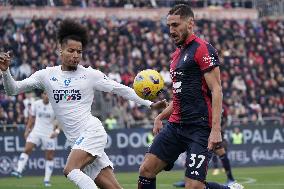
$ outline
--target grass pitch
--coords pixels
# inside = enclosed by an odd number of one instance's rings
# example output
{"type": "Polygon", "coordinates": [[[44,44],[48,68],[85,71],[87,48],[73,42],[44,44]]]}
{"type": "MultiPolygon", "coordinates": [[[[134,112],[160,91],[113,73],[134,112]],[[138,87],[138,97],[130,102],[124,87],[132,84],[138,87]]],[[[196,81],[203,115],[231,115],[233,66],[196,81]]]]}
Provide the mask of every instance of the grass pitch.
{"type": "MultiPolygon", "coordinates": [[[[274,167],[265,167],[243,168],[234,168],[233,171],[234,177],[241,183],[245,186],[245,189],[284,189],[284,166],[276,166],[274,167]]],[[[12,178],[14,177],[4,178],[0,178],[0,189],[46,189],[43,185],[42,181],[44,176],[40,176],[32,177],[28,176],[20,179],[12,178]]],[[[172,171],[170,172],[162,172],[157,178],[157,189],[173,189],[176,188],[172,186],[173,183],[182,179],[184,174],[183,171],[172,171]]],[[[138,175],[137,171],[132,173],[116,173],[117,177],[124,189],[137,189],[137,179],[138,175]]],[[[74,185],[63,176],[52,176],[51,181],[53,186],[49,189],[77,189],[74,185]]],[[[216,182],[225,183],[225,175],[222,171],[218,176],[212,176],[212,170],[209,170],[208,175],[208,181],[212,181],[216,182]]]]}

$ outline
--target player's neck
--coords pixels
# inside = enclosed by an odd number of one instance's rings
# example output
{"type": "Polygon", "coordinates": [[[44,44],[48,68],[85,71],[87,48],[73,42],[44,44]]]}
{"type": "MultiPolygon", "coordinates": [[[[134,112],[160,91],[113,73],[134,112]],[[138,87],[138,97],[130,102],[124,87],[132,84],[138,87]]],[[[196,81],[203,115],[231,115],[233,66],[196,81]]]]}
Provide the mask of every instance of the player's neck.
{"type": "Polygon", "coordinates": [[[77,65],[76,67],[70,66],[66,66],[62,64],[61,66],[61,70],[64,71],[76,71],[77,69],[77,65]]]}
{"type": "Polygon", "coordinates": [[[183,42],[179,47],[179,48],[183,48],[189,44],[187,43],[190,43],[193,39],[194,41],[195,36],[194,32],[192,32],[188,33],[188,34],[183,42]]]}
{"type": "Polygon", "coordinates": [[[46,106],[49,102],[50,101],[43,101],[43,102],[46,106]]]}

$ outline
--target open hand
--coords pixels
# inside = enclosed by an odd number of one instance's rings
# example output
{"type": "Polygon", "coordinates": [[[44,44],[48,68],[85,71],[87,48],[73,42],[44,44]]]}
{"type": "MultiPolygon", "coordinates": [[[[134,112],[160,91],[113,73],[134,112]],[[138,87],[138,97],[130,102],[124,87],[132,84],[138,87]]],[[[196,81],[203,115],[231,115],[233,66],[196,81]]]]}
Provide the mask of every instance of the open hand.
{"type": "Polygon", "coordinates": [[[154,121],[153,134],[156,135],[158,134],[163,127],[163,124],[161,119],[158,118],[160,117],[156,117],[154,121]]]}
{"type": "Polygon", "coordinates": [[[210,133],[210,135],[208,141],[208,150],[213,150],[218,143],[222,142],[221,131],[217,130],[213,130],[213,128],[210,133]]]}

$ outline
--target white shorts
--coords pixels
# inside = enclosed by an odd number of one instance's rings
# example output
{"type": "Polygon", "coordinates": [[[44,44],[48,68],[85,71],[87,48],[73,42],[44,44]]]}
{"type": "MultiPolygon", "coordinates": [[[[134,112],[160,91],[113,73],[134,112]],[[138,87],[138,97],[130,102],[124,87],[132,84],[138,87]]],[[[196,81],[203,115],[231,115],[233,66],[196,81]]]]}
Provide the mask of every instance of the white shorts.
{"type": "Polygon", "coordinates": [[[87,175],[93,180],[97,177],[101,170],[107,167],[111,167],[113,170],[113,164],[109,159],[106,153],[104,151],[101,157],[97,157],[94,162],[86,166],[83,170],[83,172],[87,175]]]}
{"type": "Polygon", "coordinates": [[[71,150],[75,149],[79,149],[85,151],[89,153],[93,156],[97,156],[97,157],[94,162],[86,166],[83,170],[84,172],[94,180],[103,168],[110,166],[112,168],[113,168],[113,164],[109,159],[105,152],[104,153],[104,149],[107,143],[107,134],[102,125],[98,125],[95,127],[93,126],[89,128],[82,132],[75,142],[71,150]]]}
{"type": "Polygon", "coordinates": [[[104,151],[104,149],[107,143],[107,135],[102,125],[98,125],[97,127],[90,127],[83,131],[73,144],[72,149],[79,149],[85,151],[89,153],[93,156],[96,156],[101,157],[104,151]]]}
{"type": "Polygon", "coordinates": [[[56,138],[50,138],[50,136],[44,136],[36,133],[32,131],[28,136],[28,137],[26,141],[27,142],[29,142],[35,144],[36,146],[40,146],[38,145],[42,144],[42,148],[45,150],[55,150],[56,138]]]}

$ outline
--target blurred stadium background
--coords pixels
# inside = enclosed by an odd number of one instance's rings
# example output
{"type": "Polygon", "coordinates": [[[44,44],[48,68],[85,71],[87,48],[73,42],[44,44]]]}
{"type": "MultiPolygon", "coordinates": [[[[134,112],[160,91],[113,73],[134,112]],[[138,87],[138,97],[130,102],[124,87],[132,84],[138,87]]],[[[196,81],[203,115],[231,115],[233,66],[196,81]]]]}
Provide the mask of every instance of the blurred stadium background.
{"type": "MultiPolygon", "coordinates": [[[[170,7],[178,3],[188,3],[193,7],[196,17],[196,33],[211,43],[219,52],[221,65],[224,101],[229,111],[227,126],[226,137],[229,143],[229,156],[234,167],[233,172],[237,180],[244,184],[247,189],[253,188],[264,189],[284,189],[284,71],[284,0],[190,0],[186,1],[166,0],[0,0],[0,52],[11,50],[14,58],[10,68],[12,73],[17,80],[21,80],[27,77],[37,70],[47,67],[60,64],[57,54],[55,32],[56,28],[61,20],[66,17],[73,17],[88,27],[91,40],[88,49],[84,54],[83,65],[99,69],[104,72],[111,78],[128,86],[132,86],[134,76],[138,71],[148,68],[155,69],[161,73],[164,78],[166,85],[165,90],[159,98],[171,98],[171,80],[169,74],[169,55],[175,49],[174,45],[170,40],[165,22],[165,17],[170,7]],[[232,138],[235,128],[239,128],[243,136],[243,144],[235,145],[232,138]]],[[[109,134],[109,141],[107,151],[116,167],[116,172],[124,172],[119,174],[119,180],[126,189],[136,188],[137,171],[147,148],[147,136],[150,130],[154,118],[159,112],[152,112],[114,95],[97,92],[94,101],[92,112],[103,121],[109,134]]],[[[23,133],[30,105],[38,96],[37,91],[23,94],[13,97],[9,97],[5,95],[1,79],[0,91],[0,189],[13,188],[41,188],[42,177],[31,177],[44,174],[44,157],[41,151],[34,152],[29,161],[22,180],[8,178],[24,145],[23,133]]],[[[53,188],[75,188],[61,174],[68,151],[65,147],[65,139],[62,134],[58,139],[54,174],[59,176],[52,176],[53,188]]],[[[175,168],[181,170],[170,173],[165,173],[160,176],[158,188],[172,188],[171,183],[183,177],[182,167],[178,162],[175,168]]],[[[225,173],[213,177],[209,171],[210,180],[225,182],[225,173]]]]}

